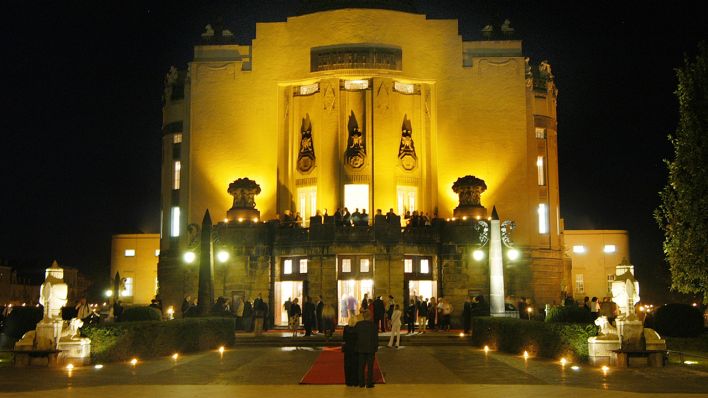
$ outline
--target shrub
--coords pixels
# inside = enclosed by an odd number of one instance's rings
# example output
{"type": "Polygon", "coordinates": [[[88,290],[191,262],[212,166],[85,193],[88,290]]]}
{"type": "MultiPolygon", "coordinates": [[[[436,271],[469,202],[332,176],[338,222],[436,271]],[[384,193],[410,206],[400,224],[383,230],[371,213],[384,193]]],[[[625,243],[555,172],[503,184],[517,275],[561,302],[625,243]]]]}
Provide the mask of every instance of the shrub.
{"type": "Polygon", "coordinates": [[[120,320],[126,322],[153,321],[157,321],[162,319],[160,311],[154,308],[150,307],[132,307],[125,310],[121,316],[120,320]]]}
{"type": "Polygon", "coordinates": [[[549,309],[546,315],[545,322],[578,323],[592,323],[592,316],[590,312],[583,308],[579,307],[576,305],[572,305],[568,306],[554,306],[549,309]]]}
{"type": "Polygon", "coordinates": [[[586,360],[588,356],[587,338],[597,335],[598,327],[592,324],[562,323],[553,323],[530,321],[513,318],[474,317],[472,321],[472,343],[478,346],[486,345],[503,352],[518,354],[526,350],[530,355],[551,358],[557,358],[561,356],[571,357],[576,360],[586,360]]]}
{"type": "Polygon", "coordinates": [[[14,307],[8,317],[4,320],[2,329],[0,332],[6,335],[11,340],[10,345],[14,344],[13,342],[18,340],[27,332],[35,329],[37,324],[43,317],[43,311],[41,308],[33,307],[14,307]]]}
{"type": "Polygon", "coordinates": [[[135,356],[143,359],[169,355],[178,352],[182,353],[193,352],[216,348],[221,345],[234,345],[234,320],[227,318],[192,318],[166,321],[152,321],[109,323],[88,326],[82,329],[82,334],[91,339],[91,353],[93,361],[123,361],[135,356]]]}
{"type": "Polygon", "coordinates": [[[658,308],[655,313],[653,322],[655,330],[662,336],[683,337],[694,337],[699,335],[703,332],[704,326],[702,313],[698,308],[685,304],[668,304],[658,308]]]}

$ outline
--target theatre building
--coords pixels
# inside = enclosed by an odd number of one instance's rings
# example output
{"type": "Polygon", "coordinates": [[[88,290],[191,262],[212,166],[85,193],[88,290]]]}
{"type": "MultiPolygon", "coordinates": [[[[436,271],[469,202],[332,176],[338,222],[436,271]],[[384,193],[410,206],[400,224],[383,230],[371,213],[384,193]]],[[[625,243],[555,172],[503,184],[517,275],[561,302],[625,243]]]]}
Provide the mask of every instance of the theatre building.
{"type": "Polygon", "coordinates": [[[254,40],[237,44],[228,28],[208,25],[189,65],[171,69],[166,78],[163,130],[162,223],[158,277],[163,304],[178,307],[185,295],[196,296],[200,263],[209,262],[214,296],[255,298],[261,292],[277,325],[286,323],[281,304],[289,298],[322,295],[326,303],[335,305],[342,322],[352,297],[357,303],[365,296],[393,295],[399,304],[412,295],[449,298],[459,316],[466,295],[490,295],[490,231],[493,206],[500,218],[504,254],[513,247],[515,256],[503,256],[504,294],[531,297],[540,305],[558,302],[571,277],[564,271],[560,237],[556,116],[556,89],[549,63],[527,59],[509,24],[483,29],[477,38],[460,37],[457,20],[430,20],[406,2],[385,1],[386,9],[343,2],[304,3],[301,13],[281,22],[257,23],[254,40]],[[345,206],[351,212],[367,210],[356,226],[341,225],[333,216],[345,206]],[[208,243],[201,238],[206,209],[213,223],[208,243]],[[298,213],[303,222],[284,221],[298,213]],[[391,210],[401,218],[383,216],[391,210]],[[407,211],[419,217],[406,219],[407,211]]]}

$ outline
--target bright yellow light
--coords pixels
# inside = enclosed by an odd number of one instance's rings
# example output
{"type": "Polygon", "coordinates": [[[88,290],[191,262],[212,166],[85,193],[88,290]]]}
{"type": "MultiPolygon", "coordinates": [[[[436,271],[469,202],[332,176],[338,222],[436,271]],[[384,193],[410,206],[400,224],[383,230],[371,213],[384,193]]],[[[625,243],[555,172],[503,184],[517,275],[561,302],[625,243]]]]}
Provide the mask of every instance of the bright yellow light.
{"type": "Polygon", "coordinates": [[[196,259],[196,255],[194,252],[190,251],[186,252],[185,252],[183,256],[183,259],[185,263],[189,264],[193,263],[196,259]]]}
{"type": "Polygon", "coordinates": [[[571,369],[575,371],[579,371],[580,369],[580,367],[576,365],[572,365],[574,366],[571,366],[571,369]]]}
{"type": "Polygon", "coordinates": [[[112,297],[113,293],[113,291],[109,289],[107,290],[105,290],[104,295],[107,297],[112,297]]]}
{"type": "Polygon", "coordinates": [[[481,216],[477,215],[476,218],[476,220],[480,220],[481,218],[481,216]]]}
{"type": "Polygon", "coordinates": [[[130,360],[130,364],[134,367],[136,366],[138,362],[137,358],[134,358],[130,360]]]}
{"type": "Polygon", "coordinates": [[[606,376],[609,370],[609,367],[605,365],[604,364],[601,368],[601,369],[603,373],[603,375],[605,375],[606,376]]]}
{"type": "Polygon", "coordinates": [[[96,369],[101,369],[105,366],[101,364],[97,364],[93,367],[96,369]]]}
{"type": "Polygon", "coordinates": [[[511,249],[507,251],[507,256],[509,260],[514,261],[518,259],[520,255],[519,251],[515,249],[511,249]]]}
{"type": "Polygon", "coordinates": [[[228,223],[228,218],[224,218],[223,221],[224,223],[228,223]]]}
{"type": "Polygon", "coordinates": [[[71,364],[67,364],[66,367],[66,369],[70,371],[74,369],[74,365],[70,363],[71,364]]]}
{"type": "Polygon", "coordinates": [[[467,216],[463,216],[462,220],[463,219],[465,222],[467,220],[467,216]]]}
{"type": "Polygon", "coordinates": [[[228,251],[224,250],[219,250],[221,251],[218,251],[216,256],[218,261],[221,263],[224,263],[228,261],[230,256],[228,251]]]}
{"type": "Polygon", "coordinates": [[[172,359],[176,361],[179,357],[179,354],[178,353],[175,353],[172,355],[172,359]]]}
{"type": "Polygon", "coordinates": [[[167,312],[168,315],[172,315],[174,314],[174,310],[173,306],[169,306],[171,307],[168,307],[167,312]]]}
{"type": "Polygon", "coordinates": [[[464,337],[464,333],[462,332],[460,332],[459,336],[462,337],[464,337]]]}
{"type": "Polygon", "coordinates": [[[691,365],[698,364],[698,362],[697,361],[687,360],[683,362],[683,363],[687,365],[691,365]]]}
{"type": "Polygon", "coordinates": [[[253,223],[258,223],[259,219],[256,217],[255,216],[252,220],[253,223]]]}
{"type": "Polygon", "coordinates": [[[473,259],[476,261],[481,261],[485,256],[483,251],[479,249],[473,251],[473,259]]]}
{"type": "Polygon", "coordinates": [[[647,309],[643,306],[640,306],[639,309],[642,313],[643,312],[647,309]]]}
{"type": "Polygon", "coordinates": [[[358,208],[360,210],[369,208],[369,184],[344,184],[344,206],[351,212],[358,208]]]}
{"type": "Polygon", "coordinates": [[[564,357],[560,359],[560,363],[563,367],[564,366],[566,365],[568,361],[567,362],[566,357],[565,359],[564,357]]]}
{"type": "Polygon", "coordinates": [[[245,220],[241,217],[239,217],[238,220],[239,223],[241,223],[245,220]]]}
{"type": "Polygon", "coordinates": [[[529,358],[529,354],[528,351],[524,351],[523,355],[524,359],[528,359],[529,358]]]}
{"type": "MultiPolygon", "coordinates": [[[[697,303],[692,303],[693,308],[694,307],[697,307],[697,303]]],[[[23,305],[24,307],[24,304],[23,305]]]]}
{"type": "Polygon", "coordinates": [[[533,308],[531,307],[527,307],[527,312],[529,313],[533,312],[533,308]]]}
{"type": "Polygon", "coordinates": [[[487,344],[486,346],[485,344],[484,349],[485,354],[489,352],[489,348],[487,344]]]}
{"type": "Polygon", "coordinates": [[[218,352],[221,354],[223,354],[225,350],[224,346],[220,346],[218,349],[218,352]]]}

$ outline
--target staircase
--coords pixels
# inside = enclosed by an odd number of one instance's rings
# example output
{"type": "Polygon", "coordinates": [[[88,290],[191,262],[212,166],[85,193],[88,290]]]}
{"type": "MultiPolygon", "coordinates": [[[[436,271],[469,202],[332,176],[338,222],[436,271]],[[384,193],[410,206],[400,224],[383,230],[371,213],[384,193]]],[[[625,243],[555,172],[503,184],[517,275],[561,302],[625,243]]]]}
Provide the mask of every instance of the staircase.
{"type": "MultiPolygon", "coordinates": [[[[254,333],[242,332],[236,333],[236,347],[251,347],[255,346],[266,347],[286,347],[290,346],[309,347],[342,346],[343,342],[341,329],[338,329],[332,338],[328,340],[322,335],[303,336],[304,332],[300,331],[297,337],[293,338],[290,332],[283,330],[272,330],[262,334],[261,336],[255,336],[254,333]]],[[[408,346],[470,346],[470,335],[460,336],[461,330],[453,330],[448,332],[428,332],[421,334],[408,335],[405,333],[401,333],[401,345],[408,346]]],[[[384,345],[388,344],[390,333],[379,333],[379,344],[384,345]]]]}

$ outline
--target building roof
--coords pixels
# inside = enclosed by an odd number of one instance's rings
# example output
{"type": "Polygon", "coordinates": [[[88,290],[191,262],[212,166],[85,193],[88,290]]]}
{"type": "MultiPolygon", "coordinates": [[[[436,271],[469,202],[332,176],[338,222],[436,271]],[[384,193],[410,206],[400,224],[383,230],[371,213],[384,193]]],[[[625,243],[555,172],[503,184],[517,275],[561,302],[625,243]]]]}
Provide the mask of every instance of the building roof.
{"type": "Polygon", "coordinates": [[[413,0],[300,0],[300,6],[298,10],[298,15],[302,15],[321,11],[350,8],[366,8],[394,10],[415,13],[419,13],[416,8],[413,0]]]}

